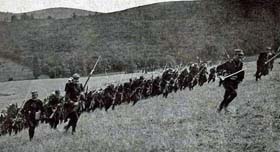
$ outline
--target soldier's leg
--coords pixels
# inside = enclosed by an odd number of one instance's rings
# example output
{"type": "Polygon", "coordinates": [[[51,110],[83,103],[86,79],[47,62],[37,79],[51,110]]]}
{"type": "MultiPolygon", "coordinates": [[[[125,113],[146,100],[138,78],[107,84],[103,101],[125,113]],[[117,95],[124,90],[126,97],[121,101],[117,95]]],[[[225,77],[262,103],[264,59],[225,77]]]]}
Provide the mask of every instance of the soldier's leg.
{"type": "Polygon", "coordinates": [[[259,69],[257,69],[255,76],[256,77],[256,81],[258,81],[258,78],[259,80],[261,76],[260,73],[261,73],[259,69]]]}
{"type": "Polygon", "coordinates": [[[212,79],[212,76],[211,74],[208,78],[208,82],[209,84],[212,79]]]}
{"type": "Polygon", "coordinates": [[[12,133],[12,126],[9,126],[8,131],[10,137],[12,133]]]}
{"type": "Polygon", "coordinates": [[[72,127],[72,134],[76,132],[76,128],[78,120],[78,118],[79,118],[77,113],[75,113],[77,112],[73,113],[73,118],[71,123],[72,127]]]}
{"type": "Polygon", "coordinates": [[[48,121],[51,128],[53,128],[53,119],[49,119],[48,121]]]}
{"type": "Polygon", "coordinates": [[[29,137],[30,141],[33,139],[35,130],[35,126],[31,126],[33,127],[29,127],[29,137]]]}
{"type": "Polygon", "coordinates": [[[64,121],[65,122],[67,122],[68,119],[70,119],[68,123],[64,128],[66,132],[67,132],[70,127],[72,123],[71,124],[72,120],[72,113],[74,112],[72,112],[68,114],[67,115],[64,121]]]}
{"type": "Polygon", "coordinates": [[[55,116],[54,121],[53,128],[56,129],[58,124],[59,124],[59,115],[56,115],[56,118],[55,116]]]}
{"type": "Polygon", "coordinates": [[[221,102],[219,106],[218,111],[219,112],[224,108],[227,101],[230,95],[230,92],[226,87],[225,90],[226,88],[223,101],[221,102]]]}
{"type": "Polygon", "coordinates": [[[237,95],[237,93],[234,88],[232,88],[228,91],[230,91],[230,95],[224,106],[226,109],[228,106],[233,100],[237,95]]]}
{"type": "Polygon", "coordinates": [[[223,81],[220,79],[219,83],[219,87],[222,85],[223,81]]]}
{"type": "Polygon", "coordinates": [[[36,120],[30,120],[28,126],[29,124],[29,137],[30,141],[33,139],[35,131],[36,124],[37,124],[36,120]]]}

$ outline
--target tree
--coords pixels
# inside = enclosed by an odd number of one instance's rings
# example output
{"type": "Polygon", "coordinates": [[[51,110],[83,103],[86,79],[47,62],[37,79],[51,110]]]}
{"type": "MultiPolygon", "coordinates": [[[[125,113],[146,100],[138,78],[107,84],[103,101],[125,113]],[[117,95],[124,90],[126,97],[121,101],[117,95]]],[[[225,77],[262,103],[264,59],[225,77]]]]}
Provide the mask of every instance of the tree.
{"type": "Polygon", "coordinates": [[[32,67],[33,71],[33,75],[35,79],[39,79],[38,78],[41,74],[41,69],[39,59],[40,58],[36,55],[34,55],[32,59],[33,59],[33,60],[32,64],[33,63],[32,67]]]}
{"type": "Polygon", "coordinates": [[[72,14],[72,18],[75,19],[77,16],[75,12],[72,14]]]}
{"type": "Polygon", "coordinates": [[[13,22],[17,20],[17,16],[16,15],[12,15],[11,18],[11,22],[13,22]]]}
{"type": "Polygon", "coordinates": [[[25,13],[24,12],[21,16],[21,20],[28,20],[29,18],[29,16],[25,13]]]}
{"type": "Polygon", "coordinates": [[[34,19],[34,15],[32,13],[29,18],[29,19],[33,20],[34,19]]]}

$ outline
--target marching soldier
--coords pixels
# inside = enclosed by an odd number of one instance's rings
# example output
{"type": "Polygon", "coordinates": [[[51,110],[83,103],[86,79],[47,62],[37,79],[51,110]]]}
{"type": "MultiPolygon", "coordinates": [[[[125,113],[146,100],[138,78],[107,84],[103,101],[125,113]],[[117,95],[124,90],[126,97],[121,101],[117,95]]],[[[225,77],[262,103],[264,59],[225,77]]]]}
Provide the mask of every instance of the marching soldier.
{"type": "MultiPolygon", "coordinates": [[[[223,109],[226,111],[224,112],[228,112],[227,108],[228,106],[233,100],[237,95],[236,89],[238,88],[238,84],[244,79],[244,71],[242,71],[240,72],[227,78],[223,81],[223,85],[225,89],[224,99],[223,100],[219,106],[218,111],[219,113],[223,109]]],[[[225,76],[232,74],[241,70],[242,70],[243,64],[242,62],[244,55],[243,51],[240,49],[235,49],[235,55],[232,60],[228,61],[225,63],[219,66],[219,69],[224,71],[225,72],[225,76]]]]}
{"type": "Polygon", "coordinates": [[[210,81],[215,82],[216,75],[216,71],[215,67],[213,67],[210,69],[210,73],[208,79],[208,83],[212,82],[210,81]]]}
{"type": "MultiPolygon", "coordinates": [[[[268,60],[272,58],[274,55],[275,57],[275,52],[273,51],[271,47],[267,47],[268,53],[268,60]]],[[[268,65],[268,69],[269,67],[270,71],[272,71],[274,62],[274,59],[273,59],[267,63],[268,65]]]]}
{"type": "Polygon", "coordinates": [[[201,65],[199,69],[199,79],[198,77],[199,86],[202,86],[206,81],[207,83],[207,73],[208,75],[207,69],[207,65],[208,64],[205,63],[201,64],[201,65]]]}
{"type": "Polygon", "coordinates": [[[47,111],[48,109],[48,115],[49,113],[48,117],[51,128],[57,129],[56,128],[57,126],[61,117],[61,114],[59,112],[61,111],[62,101],[63,103],[63,98],[60,94],[60,90],[55,90],[55,92],[50,95],[49,98],[47,105],[48,106],[47,111]]]}
{"type": "Polygon", "coordinates": [[[84,90],[83,86],[79,81],[80,75],[76,73],[72,76],[73,80],[72,81],[68,81],[66,84],[65,89],[65,101],[67,102],[67,106],[66,110],[68,114],[66,114],[65,122],[68,118],[70,119],[67,126],[64,127],[67,132],[71,125],[72,127],[72,134],[75,133],[76,129],[77,121],[78,123],[79,114],[78,112],[80,104],[79,104],[82,94],[84,90]]]}
{"type": "Polygon", "coordinates": [[[199,73],[199,68],[197,63],[192,64],[189,68],[189,72],[190,70],[188,78],[189,80],[189,85],[188,83],[189,87],[189,90],[192,90],[193,88],[198,82],[197,74],[199,73]]]}
{"type": "Polygon", "coordinates": [[[38,92],[36,91],[34,91],[30,94],[32,94],[32,98],[27,101],[26,102],[23,107],[22,111],[21,111],[24,115],[28,125],[29,130],[29,134],[30,142],[33,139],[35,130],[35,127],[38,126],[39,121],[40,119],[40,115],[43,111],[43,102],[39,99],[38,98],[38,92]]]}
{"type": "Polygon", "coordinates": [[[54,93],[53,93],[49,96],[49,100],[48,105],[52,107],[54,107],[61,103],[62,103],[63,99],[63,98],[60,94],[60,90],[55,90],[54,93]]]}
{"type": "Polygon", "coordinates": [[[268,74],[269,72],[269,68],[268,64],[266,64],[267,59],[268,61],[268,52],[261,52],[258,57],[257,64],[257,70],[255,74],[256,80],[257,82],[259,78],[260,80],[262,75],[263,76],[264,76],[268,74]]]}

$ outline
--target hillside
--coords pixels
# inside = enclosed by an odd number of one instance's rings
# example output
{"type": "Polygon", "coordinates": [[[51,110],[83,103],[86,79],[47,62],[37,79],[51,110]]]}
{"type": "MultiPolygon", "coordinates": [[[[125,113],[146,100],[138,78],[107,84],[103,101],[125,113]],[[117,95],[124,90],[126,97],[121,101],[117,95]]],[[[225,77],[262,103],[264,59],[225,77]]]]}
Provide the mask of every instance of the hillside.
{"type": "Polygon", "coordinates": [[[72,18],[74,13],[77,17],[82,16],[90,16],[94,15],[101,14],[101,13],[89,11],[77,9],[67,8],[59,7],[57,8],[52,8],[40,10],[30,12],[22,13],[11,13],[5,12],[7,13],[1,12],[0,13],[0,22],[2,21],[9,22],[11,21],[11,17],[14,15],[18,18],[16,19],[21,19],[24,14],[25,14],[28,16],[32,16],[34,20],[35,19],[48,19],[46,18],[61,19],[72,18]]]}
{"type": "MultiPolygon", "coordinates": [[[[82,114],[78,123],[77,131],[75,135],[63,132],[63,124],[59,125],[58,130],[51,130],[47,124],[41,124],[36,130],[34,140],[29,142],[27,129],[16,135],[0,137],[0,149],[4,152],[8,151],[19,152],[25,151],[32,152],[58,152],[81,151],[128,151],[162,151],[227,152],[225,151],[248,152],[279,151],[280,147],[279,143],[280,139],[280,105],[279,101],[280,97],[279,91],[280,87],[280,67],[277,60],[273,71],[267,76],[263,77],[260,81],[256,82],[253,76],[256,69],[256,62],[245,63],[246,73],[244,81],[239,85],[237,98],[230,104],[229,109],[232,112],[228,114],[217,114],[216,109],[223,97],[224,89],[218,86],[218,82],[207,84],[201,87],[195,87],[193,91],[185,90],[173,93],[166,99],[161,96],[139,101],[135,106],[128,105],[124,104],[117,107],[114,111],[110,109],[108,112],[97,110],[93,113],[86,113],[82,114]]],[[[37,80],[0,83],[0,93],[10,94],[10,96],[0,96],[1,102],[1,107],[5,107],[12,102],[22,103],[23,99],[29,96],[30,90],[34,89],[38,89],[40,98],[44,97],[56,88],[62,89],[67,79],[54,79],[50,80],[37,80]],[[4,89],[7,85],[9,89],[4,89]]],[[[120,75],[109,77],[94,77],[90,82],[89,86],[96,88],[103,86],[106,83],[120,80],[120,75]]],[[[124,81],[134,76],[131,74],[122,76],[124,81]]]]}
{"type": "MultiPolygon", "coordinates": [[[[226,49],[231,55],[231,50],[237,47],[244,49],[247,55],[251,55],[260,52],[267,46],[277,47],[279,42],[279,16],[280,8],[272,15],[270,9],[259,5],[250,8],[247,12],[247,16],[238,12],[242,12],[240,7],[235,7],[234,13],[226,13],[230,10],[226,4],[216,2],[210,3],[194,1],[186,2],[171,2],[149,5],[114,13],[104,14],[57,20],[53,19],[29,20],[21,20],[10,23],[0,23],[0,55],[25,65],[33,69],[35,78],[42,74],[47,74],[51,77],[68,77],[71,73],[78,72],[85,76],[88,73],[98,56],[102,55],[103,59],[97,69],[97,72],[112,71],[122,71],[136,68],[140,69],[144,67],[162,67],[167,64],[172,65],[193,61],[194,57],[198,56],[205,60],[214,60],[221,59],[224,55],[226,49]]],[[[279,8],[279,4],[274,7],[279,8]]]]}
{"type": "Polygon", "coordinates": [[[18,80],[33,79],[33,73],[32,69],[29,68],[14,62],[10,60],[6,59],[0,57],[0,73],[1,73],[0,77],[0,81],[8,81],[10,78],[10,81],[14,80],[18,80]]]}

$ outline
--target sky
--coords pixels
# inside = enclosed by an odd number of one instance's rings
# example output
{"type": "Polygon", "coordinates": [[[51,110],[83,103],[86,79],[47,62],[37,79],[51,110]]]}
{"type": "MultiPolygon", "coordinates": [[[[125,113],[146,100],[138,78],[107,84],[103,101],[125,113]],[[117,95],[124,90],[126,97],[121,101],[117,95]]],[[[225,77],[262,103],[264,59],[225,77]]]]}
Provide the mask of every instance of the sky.
{"type": "MultiPolygon", "coordinates": [[[[36,10],[47,9],[45,8],[63,7],[74,8],[93,11],[100,12],[104,12],[104,13],[117,11],[139,6],[156,3],[160,2],[175,1],[180,1],[178,0],[0,0],[0,12],[8,12],[17,13],[28,12],[36,10]]],[[[187,1],[189,0],[185,0],[183,1],[187,1]]]]}

